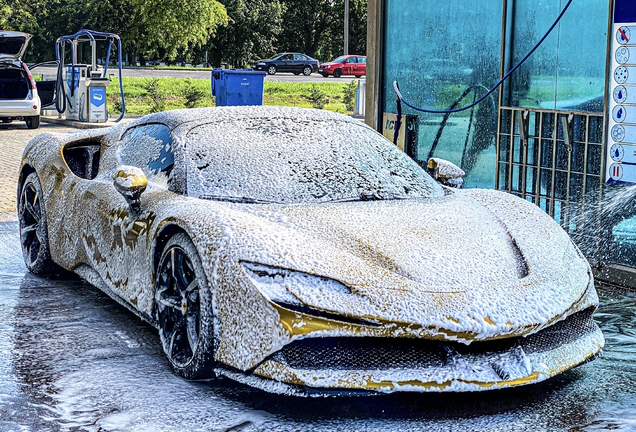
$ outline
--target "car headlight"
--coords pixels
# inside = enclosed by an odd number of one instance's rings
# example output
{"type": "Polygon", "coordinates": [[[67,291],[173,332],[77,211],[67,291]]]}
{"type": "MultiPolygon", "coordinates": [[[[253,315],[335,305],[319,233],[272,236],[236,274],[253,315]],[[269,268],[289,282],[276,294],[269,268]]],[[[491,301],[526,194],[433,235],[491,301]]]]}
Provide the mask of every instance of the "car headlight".
{"type": "Polygon", "coordinates": [[[351,294],[351,290],[343,284],[335,280],[302,272],[255,263],[242,261],[240,264],[254,284],[265,297],[271,301],[278,304],[286,304],[298,306],[303,306],[303,303],[296,298],[288,289],[293,288],[296,290],[312,290],[312,292],[327,292],[345,294],[351,294]]]}
{"type": "Polygon", "coordinates": [[[323,65],[322,68],[324,69],[328,69],[331,67],[328,65],[323,65]]]}
{"type": "Polygon", "coordinates": [[[576,262],[577,260],[588,261],[584,255],[576,244],[570,239],[568,239],[563,254],[562,259],[566,264],[576,262]]]}
{"type": "Polygon", "coordinates": [[[265,63],[263,62],[259,62],[258,61],[257,66],[265,66],[265,63]]]}

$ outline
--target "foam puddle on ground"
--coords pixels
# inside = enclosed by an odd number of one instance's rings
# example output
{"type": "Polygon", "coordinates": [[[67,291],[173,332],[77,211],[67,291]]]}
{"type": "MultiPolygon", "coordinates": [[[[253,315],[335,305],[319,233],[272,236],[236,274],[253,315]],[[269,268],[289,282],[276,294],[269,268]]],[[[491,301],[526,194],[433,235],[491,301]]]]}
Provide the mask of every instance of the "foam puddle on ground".
{"type": "Polygon", "coordinates": [[[633,430],[636,425],[636,293],[600,288],[601,306],[596,316],[607,340],[604,357],[541,384],[515,389],[474,394],[419,395],[407,394],[360,398],[300,399],[271,395],[221,379],[208,382],[186,382],[172,373],[164,357],[156,331],[94,288],[75,280],[54,281],[27,275],[20,254],[17,223],[0,224],[0,430],[173,431],[191,430],[196,431],[258,431],[443,430],[535,431],[540,430],[633,430]]]}

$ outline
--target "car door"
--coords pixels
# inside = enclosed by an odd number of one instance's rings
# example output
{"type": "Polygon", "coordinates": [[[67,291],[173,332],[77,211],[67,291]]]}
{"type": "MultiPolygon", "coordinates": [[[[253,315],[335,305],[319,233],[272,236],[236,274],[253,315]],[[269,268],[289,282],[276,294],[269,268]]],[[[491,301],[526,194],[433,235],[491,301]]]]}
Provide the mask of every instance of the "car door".
{"type": "Polygon", "coordinates": [[[28,67],[35,80],[37,89],[41,102],[41,109],[55,109],[57,94],[57,69],[59,65],[59,61],[53,60],[54,61],[41,62],[28,67]]]}
{"type": "Polygon", "coordinates": [[[346,75],[354,75],[355,69],[356,65],[357,67],[357,62],[356,57],[350,57],[345,60],[345,64],[343,66],[343,74],[346,75]]]}
{"type": "Polygon", "coordinates": [[[169,127],[158,122],[130,127],[123,135],[121,139],[107,150],[102,157],[103,163],[95,180],[84,179],[77,187],[76,206],[83,214],[80,230],[85,238],[86,253],[91,265],[100,275],[114,293],[143,311],[150,311],[153,300],[141,295],[140,287],[152,286],[152,259],[150,252],[156,220],[151,204],[166,195],[166,190],[175,192],[182,191],[183,187],[179,179],[186,177],[182,174],[177,175],[175,149],[169,127]],[[141,196],[139,208],[135,210],[124,196],[115,189],[114,180],[127,166],[142,170],[148,181],[147,189],[141,196]]]}
{"type": "Polygon", "coordinates": [[[278,71],[283,72],[291,72],[292,70],[292,66],[293,58],[292,54],[286,54],[282,56],[281,56],[277,62],[277,67],[278,71]]]}
{"type": "Polygon", "coordinates": [[[294,54],[293,57],[292,71],[296,73],[301,73],[305,64],[307,63],[308,57],[302,54],[294,54]]]}
{"type": "Polygon", "coordinates": [[[356,71],[355,75],[360,76],[365,76],[366,74],[366,57],[357,57],[357,60],[356,71]]]}

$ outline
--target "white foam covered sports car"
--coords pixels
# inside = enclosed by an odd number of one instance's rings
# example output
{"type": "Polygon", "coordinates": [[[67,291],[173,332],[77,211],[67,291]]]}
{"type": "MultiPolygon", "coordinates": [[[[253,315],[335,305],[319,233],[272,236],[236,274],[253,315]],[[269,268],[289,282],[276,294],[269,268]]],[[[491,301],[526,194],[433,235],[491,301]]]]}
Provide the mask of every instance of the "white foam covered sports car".
{"type": "Polygon", "coordinates": [[[494,190],[461,190],[443,186],[380,134],[356,120],[325,111],[272,107],[222,107],[158,113],[112,128],[67,134],[39,134],[24,151],[18,190],[21,237],[26,266],[36,274],[74,271],[158,328],[163,348],[176,373],[190,380],[220,375],[273,392],[301,395],[337,393],[412,391],[469,391],[510,387],[542,381],[596,357],[605,341],[592,316],[599,303],[589,265],[564,231],[534,204],[494,190]]]}

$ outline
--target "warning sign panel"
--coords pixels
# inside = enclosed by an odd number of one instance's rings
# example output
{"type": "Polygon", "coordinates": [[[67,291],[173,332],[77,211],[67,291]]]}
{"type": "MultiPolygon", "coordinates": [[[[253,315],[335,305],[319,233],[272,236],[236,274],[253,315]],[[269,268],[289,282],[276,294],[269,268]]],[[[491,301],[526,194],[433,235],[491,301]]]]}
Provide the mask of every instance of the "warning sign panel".
{"type": "Polygon", "coordinates": [[[609,88],[608,112],[607,125],[607,152],[606,179],[607,183],[620,184],[627,184],[636,183],[636,0],[614,0],[613,27],[610,33],[612,37],[612,49],[610,74],[608,78],[609,88]]]}

